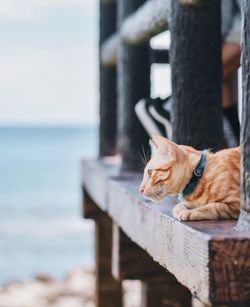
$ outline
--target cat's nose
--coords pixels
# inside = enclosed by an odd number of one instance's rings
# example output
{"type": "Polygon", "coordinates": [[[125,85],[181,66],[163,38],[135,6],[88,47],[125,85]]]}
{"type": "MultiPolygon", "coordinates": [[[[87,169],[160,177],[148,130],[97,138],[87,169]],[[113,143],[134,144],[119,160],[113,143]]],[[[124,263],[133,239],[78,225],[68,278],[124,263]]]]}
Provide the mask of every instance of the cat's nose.
{"type": "Polygon", "coordinates": [[[144,187],[142,186],[141,185],[139,189],[140,193],[143,193],[144,191],[144,187]]]}

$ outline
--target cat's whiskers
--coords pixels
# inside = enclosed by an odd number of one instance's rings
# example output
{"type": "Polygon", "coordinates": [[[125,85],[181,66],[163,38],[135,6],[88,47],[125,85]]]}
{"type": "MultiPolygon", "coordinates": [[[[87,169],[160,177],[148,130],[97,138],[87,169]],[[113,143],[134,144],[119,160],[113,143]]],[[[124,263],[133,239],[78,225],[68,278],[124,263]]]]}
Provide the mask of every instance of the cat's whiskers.
{"type": "Polygon", "coordinates": [[[141,152],[139,155],[138,161],[145,167],[146,166],[146,162],[141,152]]]}
{"type": "Polygon", "coordinates": [[[144,169],[148,162],[150,157],[149,158],[149,153],[147,158],[147,156],[144,148],[142,145],[142,149],[140,153],[139,151],[139,155],[138,162],[139,166],[143,168],[141,169],[144,169]]]}
{"type": "Polygon", "coordinates": [[[146,164],[147,164],[150,158],[150,154],[149,149],[146,154],[145,149],[143,145],[142,146],[142,152],[144,156],[144,160],[146,164]]]}
{"type": "Polygon", "coordinates": [[[145,160],[144,162],[144,158],[141,153],[140,155],[139,153],[139,156],[137,160],[137,163],[139,167],[140,167],[143,171],[146,165],[145,160]]]}
{"type": "Polygon", "coordinates": [[[144,162],[143,162],[139,160],[137,162],[138,167],[139,165],[139,170],[142,170],[143,171],[145,167],[145,166],[144,162]]]}

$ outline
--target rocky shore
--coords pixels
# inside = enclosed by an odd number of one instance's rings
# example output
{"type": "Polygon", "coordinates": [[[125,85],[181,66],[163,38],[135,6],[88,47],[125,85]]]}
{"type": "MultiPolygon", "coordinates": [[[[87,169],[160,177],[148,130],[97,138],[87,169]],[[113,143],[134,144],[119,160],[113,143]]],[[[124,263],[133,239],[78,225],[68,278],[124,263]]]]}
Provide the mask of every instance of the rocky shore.
{"type": "MultiPolygon", "coordinates": [[[[57,281],[46,275],[39,274],[32,280],[22,283],[12,283],[4,287],[0,288],[0,307],[78,307],[93,307],[95,306],[93,298],[94,296],[94,292],[95,282],[93,270],[89,269],[76,269],[68,274],[68,275],[63,281],[57,281]]],[[[126,307],[138,307],[140,304],[140,286],[139,282],[124,282],[124,298],[126,307]]]]}

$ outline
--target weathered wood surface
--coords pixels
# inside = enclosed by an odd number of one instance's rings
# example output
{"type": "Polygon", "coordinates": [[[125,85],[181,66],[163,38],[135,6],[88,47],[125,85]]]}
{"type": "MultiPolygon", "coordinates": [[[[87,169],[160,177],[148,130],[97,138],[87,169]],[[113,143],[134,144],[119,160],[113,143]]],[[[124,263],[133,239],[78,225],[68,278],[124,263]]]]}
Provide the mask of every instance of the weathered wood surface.
{"type": "Polygon", "coordinates": [[[104,158],[101,160],[92,160],[94,161],[89,160],[82,163],[82,181],[84,190],[90,195],[93,200],[103,211],[107,211],[107,183],[109,178],[113,176],[117,176],[119,173],[119,158],[104,158]]]}
{"type": "Polygon", "coordinates": [[[250,164],[250,120],[249,122],[250,114],[250,49],[250,1],[243,0],[242,3],[243,22],[242,35],[243,40],[242,47],[242,102],[242,113],[241,136],[241,201],[241,214],[237,228],[240,230],[250,230],[250,164]]]}
{"type": "Polygon", "coordinates": [[[82,188],[83,203],[82,214],[84,218],[89,219],[96,220],[102,217],[104,212],[102,208],[102,211],[99,206],[95,203],[89,195],[84,186],[82,188]]]}
{"type": "Polygon", "coordinates": [[[118,36],[116,33],[112,35],[107,39],[102,44],[100,52],[101,52],[101,57],[100,57],[102,64],[108,67],[110,66],[111,67],[117,64],[117,48],[118,40],[118,36]]]}
{"type": "Polygon", "coordinates": [[[175,281],[175,282],[164,281],[164,280],[160,281],[156,279],[157,280],[150,280],[142,282],[142,302],[141,307],[191,307],[191,295],[189,291],[179,283],[175,281]]]}
{"type": "Polygon", "coordinates": [[[231,238],[231,236],[224,237],[220,239],[216,238],[210,242],[210,273],[211,271],[210,280],[211,278],[210,300],[221,303],[226,302],[238,302],[238,306],[250,306],[250,243],[249,232],[248,235],[240,237],[236,235],[231,238]]]}
{"type": "MultiPolygon", "coordinates": [[[[116,65],[117,63],[117,50],[118,40],[118,36],[116,33],[112,35],[106,40],[104,42],[101,49],[101,60],[103,65],[108,67],[112,67],[116,65]]],[[[150,61],[151,59],[151,64],[156,63],[160,63],[162,64],[169,63],[169,51],[165,49],[155,49],[151,48],[151,56],[150,61]]]]}
{"type": "Polygon", "coordinates": [[[89,218],[94,219],[95,223],[95,279],[96,283],[95,300],[96,307],[122,307],[122,285],[120,281],[114,279],[111,273],[111,269],[112,239],[112,221],[105,212],[98,208],[86,191],[84,192],[85,208],[85,217],[89,218]]]}
{"type": "Polygon", "coordinates": [[[174,274],[178,281],[189,288],[193,292],[199,293],[202,300],[207,300],[209,295],[208,283],[209,275],[208,264],[209,260],[208,251],[208,244],[210,236],[205,234],[195,237],[196,231],[180,223],[173,218],[171,212],[173,205],[172,200],[167,200],[167,203],[154,205],[150,202],[145,201],[137,192],[140,179],[139,177],[124,181],[110,181],[108,194],[109,200],[109,213],[115,221],[131,239],[148,252],[154,259],[169,271],[174,274]],[[190,250],[195,250],[195,254],[189,255],[190,250]],[[196,273],[194,274],[194,267],[196,273]]]}
{"type": "Polygon", "coordinates": [[[117,80],[117,72],[115,66],[106,66],[102,64],[101,57],[101,47],[104,41],[111,35],[116,31],[116,27],[117,7],[115,1],[100,1],[100,11],[99,34],[99,66],[100,103],[99,109],[100,113],[100,122],[99,133],[100,137],[99,152],[99,156],[110,156],[115,154],[117,149],[116,145],[117,129],[117,92],[116,88],[117,80]]]}
{"type": "Polygon", "coordinates": [[[117,47],[119,38],[119,34],[125,42],[130,45],[136,45],[144,43],[150,40],[150,38],[168,29],[168,19],[170,3],[170,0],[150,0],[143,5],[132,15],[126,18],[124,22],[121,26],[120,32],[115,32],[117,33],[111,35],[104,40],[101,46],[101,60],[104,65],[109,66],[113,66],[117,61],[117,47]]]}
{"type": "Polygon", "coordinates": [[[153,204],[144,200],[137,192],[140,180],[140,178],[136,177],[131,181],[131,177],[127,180],[111,180],[109,186],[109,213],[116,222],[130,238],[143,248],[158,262],[176,277],[179,282],[188,287],[193,294],[206,303],[220,303],[237,302],[247,299],[250,292],[250,283],[245,281],[249,280],[250,261],[250,232],[240,233],[234,230],[235,222],[233,221],[192,222],[180,223],[172,217],[173,199],[169,199],[160,204],[153,204]]]}
{"type": "MultiPolygon", "coordinates": [[[[240,232],[235,230],[236,221],[222,221],[180,222],[173,218],[172,213],[173,205],[178,201],[174,198],[169,198],[159,204],[154,204],[144,199],[138,192],[141,175],[130,173],[122,173],[108,180],[103,175],[103,190],[106,190],[106,211],[132,241],[148,252],[151,257],[176,277],[179,282],[190,290],[192,294],[207,304],[239,303],[243,306],[243,301],[249,300],[250,288],[249,278],[250,274],[250,231],[240,232]]],[[[97,166],[92,173],[93,178],[98,178],[100,162],[96,162],[97,166]]],[[[93,193],[97,192],[93,189],[89,189],[93,193]]]]}
{"type": "Polygon", "coordinates": [[[176,279],[173,275],[168,272],[161,266],[152,259],[152,257],[139,246],[132,241],[125,234],[116,223],[113,223],[112,264],[112,273],[115,278],[119,280],[134,279],[143,281],[142,288],[142,307],[165,307],[163,306],[176,307],[178,306],[187,307],[191,305],[191,295],[187,288],[183,287],[176,279]]]}
{"type": "Polygon", "coordinates": [[[193,146],[202,149],[206,148],[221,149],[225,145],[222,126],[222,104],[221,85],[222,75],[221,52],[221,26],[220,1],[216,0],[209,1],[199,1],[198,6],[190,6],[181,4],[180,1],[172,1],[172,8],[170,28],[171,32],[171,40],[170,61],[172,69],[172,78],[173,118],[172,122],[173,126],[173,139],[179,144],[184,144],[193,146]]]}
{"type": "Polygon", "coordinates": [[[122,287],[121,282],[115,280],[111,274],[111,266],[112,228],[112,221],[106,216],[96,222],[96,235],[95,239],[96,249],[96,287],[96,306],[101,307],[118,307],[122,306],[122,287]]]}
{"type": "Polygon", "coordinates": [[[159,279],[162,281],[166,280],[172,282],[176,281],[172,274],[168,272],[162,267],[152,260],[148,253],[130,239],[121,229],[116,223],[113,223],[112,254],[112,273],[115,278],[119,280],[136,280],[159,279]]]}
{"type": "Polygon", "coordinates": [[[148,41],[151,37],[164,31],[168,29],[168,23],[170,8],[171,0],[149,0],[143,5],[131,16],[126,19],[123,24],[121,30],[121,35],[123,40],[127,43],[133,45],[139,44],[148,41]]]}
{"type": "MultiPolygon", "coordinates": [[[[134,110],[136,103],[141,99],[150,96],[150,48],[149,43],[144,43],[138,46],[131,46],[127,44],[120,38],[118,45],[118,63],[117,67],[118,77],[118,122],[119,146],[122,158],[122,168],[128,170],[135,170],[140,168],[138,158],[143,146],[144,148],[148,148],[148,135],[137,117],[134,110]]],[[[146,1],[144,0],[118,0],[118,23],[120,28],[125,19],[134,12],[146,1]]]]}

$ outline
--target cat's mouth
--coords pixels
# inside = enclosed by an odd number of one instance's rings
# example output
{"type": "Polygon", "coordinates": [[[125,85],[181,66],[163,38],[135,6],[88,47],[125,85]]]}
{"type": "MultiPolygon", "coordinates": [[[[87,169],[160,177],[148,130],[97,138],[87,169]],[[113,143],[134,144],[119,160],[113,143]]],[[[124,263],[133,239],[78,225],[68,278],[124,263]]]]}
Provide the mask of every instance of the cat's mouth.
{"type": "Polygon", "coordinates": [[[162,201],[165,197],[165,195],[163,191],[156,191],[158,192],[149,193],[145,192],[143,193],[144,197],[154,202],[158,202],[162,201]]]}

